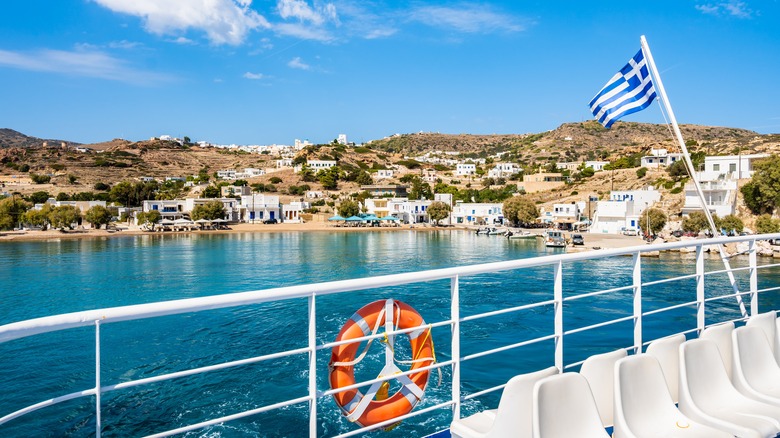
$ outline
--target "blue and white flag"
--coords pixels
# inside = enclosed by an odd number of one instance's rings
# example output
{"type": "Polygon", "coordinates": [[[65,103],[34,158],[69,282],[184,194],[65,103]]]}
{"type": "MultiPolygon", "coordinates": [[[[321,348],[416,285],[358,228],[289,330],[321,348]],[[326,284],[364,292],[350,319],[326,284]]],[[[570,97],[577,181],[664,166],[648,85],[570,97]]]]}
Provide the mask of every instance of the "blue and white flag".
{"type": "Polygon", "coordinates": [[[592,112],[598,121],[608,128],[620,117],[643,110],[650,105],[656,96],[655,91],[642,50],[641,50],[614,76],[610,80],[592,100],[589,105],[592,112]]]}

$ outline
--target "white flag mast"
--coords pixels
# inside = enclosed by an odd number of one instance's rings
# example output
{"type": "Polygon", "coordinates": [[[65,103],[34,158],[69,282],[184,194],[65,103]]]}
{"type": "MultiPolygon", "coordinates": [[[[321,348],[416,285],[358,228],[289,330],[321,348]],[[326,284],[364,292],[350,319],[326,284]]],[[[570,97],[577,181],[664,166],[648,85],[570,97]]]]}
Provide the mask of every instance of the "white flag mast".
{"type": "MultiPolygon", "coordinates": [[[[699,183],[696,178],[696,174],[688,151],[662,83],[661,78],[657,70],[644,34],[640,38],[642,50],[651,74],[653,78],[653,83],[656,88],[671,123],[678,142],[682,151],[684,160],[692,179],[700,201],[703,210],[714,236],[719,234],[711,213],[707,207],[706,199],[699,183]]],[[[729,264],[727,255],[723,245],[718,245],[721,257],[726,269],[730,283],[733,289],[743,317],[748,317],[747,312],[744,304],[737,284],[729,264]]]]}

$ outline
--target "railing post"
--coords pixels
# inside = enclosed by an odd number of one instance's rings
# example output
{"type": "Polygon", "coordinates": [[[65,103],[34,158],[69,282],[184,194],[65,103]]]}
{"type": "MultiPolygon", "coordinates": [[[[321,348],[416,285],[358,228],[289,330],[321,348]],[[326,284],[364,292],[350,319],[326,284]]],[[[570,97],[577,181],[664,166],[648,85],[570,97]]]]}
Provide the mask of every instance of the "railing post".
{"type": "Polygon", "coordinates": [[[315,299],[316,293],[312,293],[309,297],[308,316],[308,337],[309,359],[309,394],[310,398],[309,417],[309,434],[310,438],[316,438],[317,434],[317,404],[318,400],[317,387],[317,373],[316,344],[317,340],[316,335],[316,304],[315,299]]]}
{"type": "Polygon", "coordinates": [[[96,412],[96,438],[101,436],[102,423],[101,414],[101,363],[100,340],[100,321],[95,319],[95,380],[96,412]]]}
{"type": "Polygon", "coordinates": [[[564,331],[563,326],[563,298],[562,275],[562,262],[558,261],[554,266],[554,320],[555,342],[555,366],[558,368],[559,372],[563,372],[563,354],[564,342],[563,335],[564,331]]]}
{"type": "Polygon", "coordinates": [[[643,338],[642,323],[642,284],[641,261],[641,255],[639,251],[633,254],[633,273],[632,277],[633,285],[633,320],[634,354],[638,354],[642,353],[643,338]]]}
{"type": "Polygon", "coordinates": [[[702,244],[699,244],[696,248],[696,291],[697,313],[697,333],[699,336],[706,326],[705,315],[705,287],[704,264],[704,248],[702,244]]]}
{"type": "Polygon", "coordinates": [[[758,272],[757,267],[757,248],[755,239],[749,240],[749,245],[748,252],[749,250],[750,282],[750,316],[756,315],[759,313],[758,304],[758,281],[757,276],[758,272]]]}
{"type": "Polygon", "coordinates": [[[459,278],[457,275],[451,278],[451,312],[452,330],[451,353],[453,362],[452,373],[452,378],[451,387],[452,385],[453,416],[453,420],[460,419],[460,385],[460,359],[461,355],[460,348],[460,323],[459,300],[459,278]]]}

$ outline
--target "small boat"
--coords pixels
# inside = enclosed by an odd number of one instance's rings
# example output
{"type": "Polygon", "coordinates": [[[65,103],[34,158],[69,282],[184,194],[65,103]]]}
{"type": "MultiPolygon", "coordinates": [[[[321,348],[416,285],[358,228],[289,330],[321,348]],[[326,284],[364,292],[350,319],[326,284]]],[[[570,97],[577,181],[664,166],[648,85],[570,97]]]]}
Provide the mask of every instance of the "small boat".
{"type": "Polygon", "coordinates": [[[563,232],[555,230],[548,230],[545,234],[545,245],[548,247],[565,248],[566,244],[563,234],[563,232]]]}
{"type": "Polygon", "coordinates": [[[528,231],[523,231],[513,232],[509,231],[508,233],[507,231],[507,238],[510,239],[535,239],[538,235],[530,232],[528,231]]]}
{"type": "Polygon", "coordinates": [[[507,235],[505,234],[509,231],[507,230],[495,228],[491,228],[489,232],[488,231],[488,235],[507,235]]]}

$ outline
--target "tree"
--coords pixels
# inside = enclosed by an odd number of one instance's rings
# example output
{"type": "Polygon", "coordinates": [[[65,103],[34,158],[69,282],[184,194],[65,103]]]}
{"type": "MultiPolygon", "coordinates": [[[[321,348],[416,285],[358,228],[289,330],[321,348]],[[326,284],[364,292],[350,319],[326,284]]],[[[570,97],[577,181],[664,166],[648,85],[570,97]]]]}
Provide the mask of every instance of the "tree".
{"type": "Polygon", "coordinates": [[[356,201],[350,200],[345,200],[339,205],[338,210],[338,214],[345,218],[358,215],[360,211],[360,206],[356,201]]]}
{"type": "Polygon", "coordinates": [[[30,177],[33,183],[38,184],[45,184],[50,182],[51,178],[50,176],[46,175],[30,174],[30,177]]]}
{"type": "Polygon", "coordinates": [[[338,179],[340,170],[337,166],[333,166],[328,169],[318,172],[317,176],[324,189],[329,190],[336,190],[338,187],[338,179]]]}
{"type": "Polygon", "coordinates": [[[104,191],[108,190],[112,187],[111,186],[102,182],[96,182],[93,187],[95,190],[104,191]]]}
{"type": "Polygon", "coordinates": [[[663,229],[667,221],[667,216],[662,210],[655,208],[648,208],[642,214],[640,225],[645,229],[646,234],[651,235],[655,235],[663,229]]]}
{"type": "Polygon", "coordinates": [[[157,210],[152,210],[147,212],[141,212],[136,215],[137,222],[141,225],[151,225],[151,229],[154,230],[155,224],[159,222],[162,218],[161,213],[157,210]]]}
{"type": "Polygon", "coordinates": [[[53,228],[59,228],[63,230],[67,228],[72,230],[74,224],[78,222],[81,218],[81,212],[76,207],[69,205],[54,207],[49,214],[49,221],[53,228]]]}
{"type": "Polygon", "coordinates": [[[727,233],[733,231],[737,233],[741,233],[744,229],[744,224],[742,220],[738,217],[732,214],[730,214],[716,221],[716,226],[721,229],[724,229],[727,233]]]}
{"type": "Polygon", "coordinates": [[[670,176],[676,180],[683,178],[688,176],[688,172],[686,167],[684,161],[675,161],[672,165],[668,166],[667,170],[670,176]]]}
{"type": "Polygon", "coordinates": [[[207,220],[224,219],[225,211],[223,203],[219,201],[211,201],[203,204],[196,205],[191,212],[191,219],[194,220],[205,219],[207,220]]]}
{"type": "Polygon", "coordinates": [[[124,206],[128,207],[133,196],[133,188],[131,183],[127,181],[123,181],[118,183],[112,187],[109,193],[112,200],[119,203],[124,206]]]}
{"type": "Polygon", "coordinates": [[[760,234],[776,233],[780,232],[780,219],[773,218],[768,214],[763,214],[757,218],[755,222],[756,232],[760,234]]]}
{"type": "Polygon", "coordinates": [[[439,221],[447,218],[451,209],[449,205],[443,202],[438,201],[434,201],[427,209],[428,216],[434,221],[436,226],[439,226],[439,221]]]}
{"type": "Polygon", "coordinates": [[[112,214],[107,208],[100,205],[95,205],[86,212],[84,217],[86,221],[90,223],[94,228],[99,229],[103,225],[108,225],[112,218],[112,214]]]}
{"type": "Polygon", "coordinates": [[[682,227],[683,231],[688,232],[693,232],[697,233],[704,229],[708,229],[709,227],[708,221],[705,214],[702,212],[697,211],[691,213],[683,219],[682,223],[682,227]]]}
{"type": "Polygon", "coordinates": [[[221,192],[219,188],[216,186],[210,185],[203,190],[202,195],[203,198],[217,198],[221,196],[221,192]]]}
{"type": "Polygon", "coordinates": [[[750,182],[745,185],[741,189],[745,203],[754,214],[772,213],[780,200],[780,156],[773,155],[765,159],[757,160],[753,163],[754,174],[750,182]]]}
{"type": "Polygon", "coordinates": [[[43,204],[49,199],[50,195],[48,192],[44,191],[38,191],[33,193],[27,197],[27,200],[33,204],[43,204]]]}
{"type": "Polygon", "coordinates": [[[52,208],[51,204],[45,203],[40,210],[31,209],[25,212],[22,219],[24,223],[34,226],[39,226],[45,230],[49,222],[49,218],[48,218],[52,208]]]}
{"type": "Polygon", "coordinates": [[[648,170],[646,167],[642,167],[638,169],[637,170],[636,172],[637,178],[643,178],[646,174],[648,170]]]}
{"type": "Polygon", "coordinates": [[[269,182],[273,184],[278,184],[282,182],[283,182],[282,178],[276,176],[269,178],[269,182]]]}
{"type": "Polygon", "coordinates": [[[14,228],[19,220],[22,218],[24,213],[32,207],[30,203],[18,198],[17,196],[10,196],[0,200],[0,230],[9,230],[14,228]]]}
{"type": "Polygon", "coordinates": [[[355,182],[361,185],[369,185],[373,184],[373,180],[371,176],[368,172],[363,171],[359,173],[355,179],[355,182]]]}
{"type": "Polygon", "coordinates": [[[522,196],[514,196],[504,201],[503,206],[503,210],[504,218],[514,224],[525,224],[534,222],[539,215],[539,211],[533,201],[522,196]]]}

